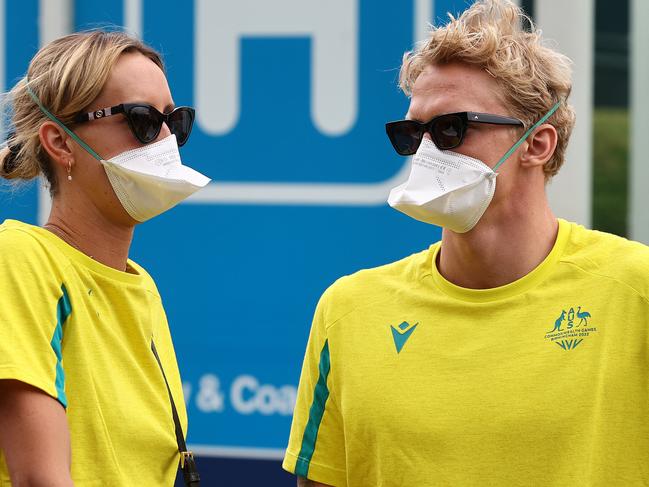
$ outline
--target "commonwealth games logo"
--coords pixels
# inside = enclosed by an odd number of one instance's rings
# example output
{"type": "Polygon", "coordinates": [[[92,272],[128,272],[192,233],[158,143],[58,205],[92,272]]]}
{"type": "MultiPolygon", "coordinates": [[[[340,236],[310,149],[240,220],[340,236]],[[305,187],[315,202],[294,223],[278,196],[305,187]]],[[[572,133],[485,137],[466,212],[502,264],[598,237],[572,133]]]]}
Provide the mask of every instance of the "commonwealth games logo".
{"type": "Polygon", "coordinates": [[[545,333],[545,339],[557,345],[565,351],[573,350],[583,342],[592,333],[596,332],[597,328],[588,321],[592,319],[591,313],[586,310],[582,310],[581,305],[576,308],[572,307],[567,311],[564,308],[554,322],[553,328],[545,333]]]}

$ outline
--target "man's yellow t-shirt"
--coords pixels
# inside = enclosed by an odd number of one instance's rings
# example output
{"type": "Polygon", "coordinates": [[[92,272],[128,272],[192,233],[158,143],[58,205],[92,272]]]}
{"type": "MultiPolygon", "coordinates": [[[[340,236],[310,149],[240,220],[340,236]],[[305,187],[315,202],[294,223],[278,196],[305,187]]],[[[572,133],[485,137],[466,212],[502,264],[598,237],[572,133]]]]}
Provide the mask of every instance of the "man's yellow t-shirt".
{"type": "MultiPolygon", "coordinates": [[[[130,272],[121,272],[101,264],[70,246],[46,230],[15,221],[6,221],[0,228],[0,379],[14,379],[32,385],[56,399],[65,407],[71,435],[72,461],[72,477],[76,487],[105,486],[173,486],[179,458],[169,397],[160,368],[151,350],[153,340],[164,368],[185,432],[186,415],[180,378],[165,313],[154,282],[144,269],[129,260],[130,272]]],[[[6,463],[0,451],[0,486],[10,486],[6,463]]]]}
{"type": "Polygon", "coordinates": [[[288,449],[282,466],[289,471],[326,484],[351,487],[442,486],[649,486],[649,247],[560,220],[557,240],[549,256],[530,274],[506,286],[483,290],[462,289],[445,280],[438,272],[435,263],[440,244],[395,263],[342,278],[325,292],[316,310],[304,362],[288,449]]]}

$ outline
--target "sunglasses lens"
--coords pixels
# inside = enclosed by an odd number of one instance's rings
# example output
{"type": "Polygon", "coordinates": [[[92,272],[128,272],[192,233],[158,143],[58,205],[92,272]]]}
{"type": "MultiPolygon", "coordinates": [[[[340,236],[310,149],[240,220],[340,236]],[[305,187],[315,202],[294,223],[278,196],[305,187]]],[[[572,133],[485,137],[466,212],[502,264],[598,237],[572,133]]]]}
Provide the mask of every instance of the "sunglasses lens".
{"type": "Polygon", "coordinates": [[[178,146],[184,145],[188,139],[192,129],[194,118],[194,109],[187,107],[179,107],[169,115],[168,123],[171,133],[175,135],[177,140],[178,146]]]}
{"type": "Polygon", "coordinates": [[[129,121],[132,129],[137,138],[144,143],[148,143],[154,140],[158,135],[161,129],[162,121],[160,114],[158,113],[150,107],[144,106],[135,106],[130,109],[128,115],[129,121]]]}
{"type": "Polygon", "coordinates": [[[386,123],[386,132],[398,154],[403,155],[411,155],[416,152],[421,142],[423,132],[421,124],[417,122],[408,120],[403,120],[401,121],[386,123]]]}
{"type": "Polygon", "coordinates": [[[454,115],[440,116],[434,123],[431,129],[431,135],[434,142],[438,149],[443,150],[451,149],[459,146],[462,140],[464,129],[464,123],[461,117],[454,115]]]}

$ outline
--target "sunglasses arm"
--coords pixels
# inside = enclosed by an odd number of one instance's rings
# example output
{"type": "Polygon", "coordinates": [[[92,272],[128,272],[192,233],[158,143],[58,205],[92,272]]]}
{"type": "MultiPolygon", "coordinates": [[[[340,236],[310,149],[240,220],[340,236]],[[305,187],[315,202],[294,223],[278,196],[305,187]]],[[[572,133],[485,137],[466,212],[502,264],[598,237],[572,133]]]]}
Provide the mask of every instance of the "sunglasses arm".
{"type": "Polygon", "coordinates": [[[99,109],[92,112],[82,113],[75,117],[75,122],[81,123],[82,122],[90,121],[111,116],[120,113],[124,113],[124,108],[123,104],[99,109]]]}

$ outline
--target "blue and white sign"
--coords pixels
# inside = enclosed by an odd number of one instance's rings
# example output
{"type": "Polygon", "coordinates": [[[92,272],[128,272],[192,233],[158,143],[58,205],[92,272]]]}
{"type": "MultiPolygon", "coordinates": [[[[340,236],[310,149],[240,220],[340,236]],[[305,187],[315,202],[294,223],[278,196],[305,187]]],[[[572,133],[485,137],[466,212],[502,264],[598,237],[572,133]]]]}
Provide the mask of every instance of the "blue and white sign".
{"type": "MultiPolygon", "coordinates": [[[[409,102],[397,88],[398,71],[403,53],[423,34],[433,13],[431,1],[345,0],[255,0],[178,2],[169,0],[89,1],[75,3],[71,28],[75,30],[108,24],[126,25],[164,54],[175,103],[196,106],[197,120],[190,142],[182,149],[183,160],[215,181],[187,202],[137,229],[132,256],[153,274],[165,302],[181,368],[190,420],[189,442],[197,453],[279,459],[286,445],[301,364],[314,308],[321,293],[338,277],[363,268],[384,264],[425,248],[441,236],[437,228],[414,221],[386,206],[389,189],[406,179],[409,161],[394,154],[385,133],[384,122],[404,117],[409,102]]],[[[5,18],[26,20],[5,22],[4,81],[8,87],[22,74],[39,44],[38,1],[6,2],[5,18]]],[[[37,191],[31,185],[18,196],[5,192],[1,199],[0,216],[37,221],[37,191]]],[[[438,0],[435,12],[439,15],[455,6],[438,0]]]]}
{"type": "Polygon", "coordinates": [[[395,155],[385,135],[383,122],[404,116],[408,101],[397,89],[398,68],[404,50],[413,44],[416,14],[413,3],[346,0],[319,1],[311,0],[243,0],[231,3],[200,0],[180,12],[169,2],[143,2],[142,37],[164,52],[175,102],[195,105],[198,123],[182,158],[215,181],[185,205],[139,229],[133,254],[155,275],[167,307],[183,375],[190,418],[189,440],[197,453],[279,458],[285,449],[304,350],[315,304],[322,291],[340,275],[388,262],[425,247],[440,236],[436,228],[414,222],[388,208],[385,202],[389,189],[407,178],[408,161],[395,155]]]}

